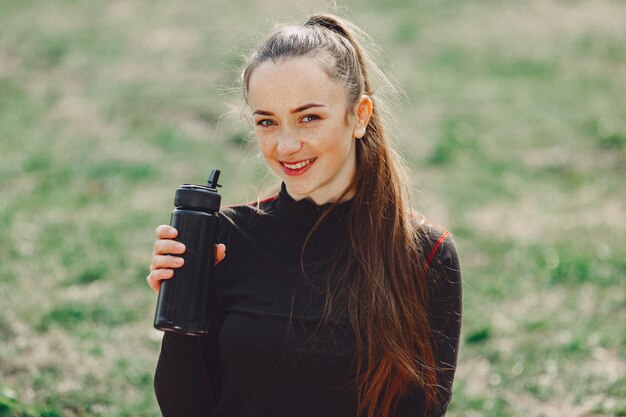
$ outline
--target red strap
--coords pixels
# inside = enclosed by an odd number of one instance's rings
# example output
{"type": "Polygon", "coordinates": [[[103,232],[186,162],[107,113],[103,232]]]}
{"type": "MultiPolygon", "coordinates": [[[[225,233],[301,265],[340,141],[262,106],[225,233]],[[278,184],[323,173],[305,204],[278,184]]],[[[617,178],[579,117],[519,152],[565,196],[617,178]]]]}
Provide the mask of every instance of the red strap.
{"type": "Polygon", "coordinates": [[[449,232],[445,231],[439,238],[433,247],[426,260],[424,268],[424,272],[428,270],[433,259],[438,249],[449,234],[449,232]]]}
{"type": "Polygon", "coordinates": [[[246,204],[249,205],[255,205],[258,203],[259,205],[265,203],[272,201],[278,198],[280,196],[276,195],[275,196],[269,197],[265,199],[258,201],[254,201],[246,204]]]}

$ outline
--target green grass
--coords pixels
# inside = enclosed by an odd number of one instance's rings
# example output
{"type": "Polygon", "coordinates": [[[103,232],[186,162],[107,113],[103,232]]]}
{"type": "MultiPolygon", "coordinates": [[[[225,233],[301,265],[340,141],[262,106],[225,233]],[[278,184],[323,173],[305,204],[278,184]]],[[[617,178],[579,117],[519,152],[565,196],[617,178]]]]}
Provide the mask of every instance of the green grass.
{"type": "MultiPolygon", "coordinates": [[[[626,416],[626,213],[626,113],[625,4],[616,0],[521,2],[509,1],[347,2],[353,20],[368,31],[386,53],[382,56],[408,97],[397,111],[397,139],[414,177],[416,208],[456,233],[464,274],[464,323],[458,372],[449,416],[626,416]]],[[[160,335],[151,329],[156,296],[145,286],[155,225],[168,222],[175,188],[182,183],[203,181],[212,167],[222,167],[224,204],[253,200],[260,185],[269,182],[245,121],[227,117],[241,60],[258,35],[270,29],[275,21],[301,21],[317,7],[278,1],[255,7],[243,2],[61,1],[12,1],[0,3],[0,307],[0,417],[105,416],[158,416],[151,378],[158,355],[160,335]]]]}

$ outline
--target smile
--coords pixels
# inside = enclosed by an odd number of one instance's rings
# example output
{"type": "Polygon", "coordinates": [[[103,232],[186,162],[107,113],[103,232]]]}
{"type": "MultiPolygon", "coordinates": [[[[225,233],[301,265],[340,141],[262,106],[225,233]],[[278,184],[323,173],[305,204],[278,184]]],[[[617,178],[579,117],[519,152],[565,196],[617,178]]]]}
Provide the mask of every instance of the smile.
{"type": "Polygon", "coordinates": [[[298,175],[302,174],[308,170],[312,163],[316,161],[317,157],[293,163],[280,162],[281,166],[283,170],[286,174],[291,176],[298,175]]]}
{"type": "Polygon", "coordinates": [[[313,158],[292,164],[290,164],[285,162],[281,162],[283,165],[289,169],[293,170],[300,169],[308,165],[318,158],[313,158]]]}

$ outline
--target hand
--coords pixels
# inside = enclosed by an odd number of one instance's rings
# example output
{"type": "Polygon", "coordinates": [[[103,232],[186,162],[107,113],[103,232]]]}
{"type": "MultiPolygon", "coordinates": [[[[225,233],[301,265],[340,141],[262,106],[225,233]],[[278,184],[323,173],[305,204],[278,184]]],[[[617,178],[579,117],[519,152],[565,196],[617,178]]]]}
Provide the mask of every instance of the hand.
{"type": "MultiPolygon", "coordinates": [[[[178,234],[177,228],[167,225],[161,225],[156,228],[157,241],[155,242],[152,261],[150,267],[150,273],[146,279],[148,284],[154,291],[158,292],[160,288],[162,281],[172,278],[174,273],[174,269],[182,267],[184,263],[184,259],[179,256],[172,256],[183,254],[186,248],[183,244],[174,240],[178,234]]],[[[216,264],[225,258],[226,248],[224,244],[217,244],[215,247],[215,262],[216,264]]]]}

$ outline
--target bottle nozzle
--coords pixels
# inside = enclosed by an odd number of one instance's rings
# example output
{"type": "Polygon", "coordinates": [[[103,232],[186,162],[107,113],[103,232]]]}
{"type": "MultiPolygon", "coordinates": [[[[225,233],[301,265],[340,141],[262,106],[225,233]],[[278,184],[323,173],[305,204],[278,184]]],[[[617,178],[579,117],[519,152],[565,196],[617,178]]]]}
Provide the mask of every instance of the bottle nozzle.
{"type": "Polygon", "coordinates": [[[220,170],[214,169],[213,168],[207,182],[209,188],[216,190],[219,186],[220,188],[222,186],[218,184],[218,180],[220,175],[220,170]]]}

